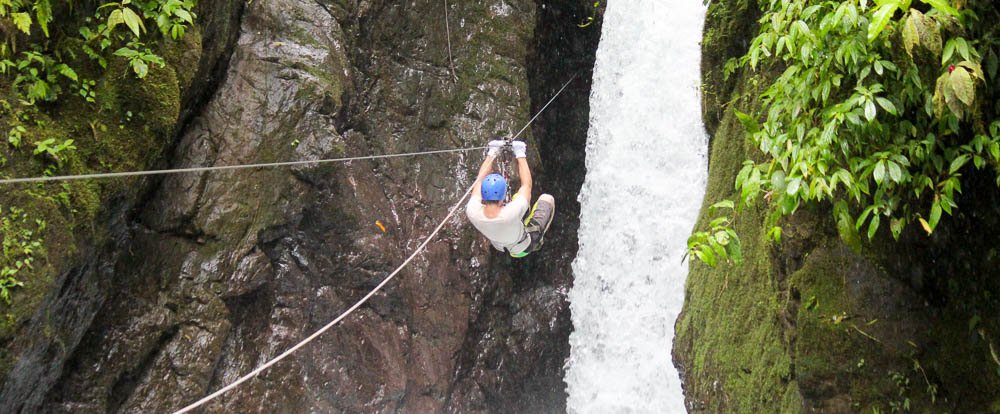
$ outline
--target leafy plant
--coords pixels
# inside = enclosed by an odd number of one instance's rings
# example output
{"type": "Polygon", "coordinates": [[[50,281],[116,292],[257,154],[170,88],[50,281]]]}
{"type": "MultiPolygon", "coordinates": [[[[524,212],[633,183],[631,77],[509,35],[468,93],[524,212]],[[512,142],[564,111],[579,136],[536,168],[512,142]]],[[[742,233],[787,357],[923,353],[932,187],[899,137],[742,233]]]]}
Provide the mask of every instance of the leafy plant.
{"type": "MultiPolygon", "coordinates": [[[[125,0],[107,3],[93,9],[93,15],[82,20],[84,24],[76,29],[65,30],[65,34],[77,31],[84,41],[77,49],[61,41],[29,43],[37,37],[37,28],[46,39],[50,36],[49,25],[53,18],[53,7],[49,0],[0,0],[0,27],[16,28],[16,33],[8,33],[0,44],[0,74],[11,74],[15,76],[14,87],[30,105],[39,100],[52,102],[58,98],[63,88],[60,84],[63,77],[74,84],[72,89],[89,102],[97,102],[92,82],[79,80],[74,70],[64,61],[63,56],[74,56],[81,51],[104,68],[108,67],[109,50],[115,50],[112,56],[124,58],[138,77],[144,77],[150,64],[163,65],[163,59],[151,51],[142,41],[157,41],[146,30],[148,20],[159,29],[156,33],[176,39],[183,37],[187,27],[193,24],[195,2],[190,0],[157,0],[141,1],[125,0]],[[30,44],[31,50],[17,55],[18,41],[30,44]],[[121,45],[117,50],[111,47],[116,44],[121,45]]],[[[77,13],[72,4],[68,4],[68,13],[77,13]]]]}
{"type": "Polygon", "coordinates": [[[65,151],[76,150],[73,139],[68,139],[58,144],[55,138],[49,138],[35,143],[34,142],[35,148],[32,154],[47,156],[53,160],[60,166],[64,160],[59,156],[65,151]]]}
{"type": "MultiPolygon", "coordinates": [[[[66,113],[56,102],[69,97],[100,105],[100,110],[118,109],[118,102],[100,102],[97,79],[107,82],[119,82],[102,73],[113,64],[125,62],[138,78],[148,75],[150,65],[164,65],[164,60],[154,52],[162,42],[180,39],[194,22],[195,0],[119,0],[107,3],[41,0],[0,0],[0,81],[7,85],[0,97],[0,126],[6,135],[5,151],[0,152],[0,167],[8,163],[7,154],[22,151],[29,143],[37,165],[17,166],[18,171],[37,171],[39,166],[45,175],[54,175],[68,161],[79,142],[56,134],[59,129],[46,128],[45,121],[66,113]]],[[[22,285],[21,279],[42,251],[44,222],[35,220],[34,227],[23,210],[0,208],[0,239],[4,254],[0,262],[0,297],[9,304],[11,291],[22,285]]],[[[25,196],[50,200],[74,213],[81,204],[69,185],[49,189],[26,187],[17,191],[25,196]]],[[[108,127],[95,121],[90,124],[95,138],[108,127]]],[[[101,166],[107,167],[105,160],[100,159],[101,166]]],[[[126,119],[131,120],[130,112],[126,112],[126,119]]]]}
{"type": "Polygon", "coordinates": [[[996,26],[986,23],[980,27],[973,9],[958,10],[944,0],[922,0],[919,8],[909,0],[861,0],[814,2],[801,0],[770,0],[762,5],[761,29],[745,56],[726,64],[727,72],[743,69],[755,70],[765,65],[781,74],[762,93],[760,112],[734,112],[754,145],[767,157],[762,162],[747,160],[736,178],[737,209],[763,196],[773,207],[776,218],[794,213],[803,203],[845,203],[834,211],[838,222],[850,223],[871,240],[885,223],[897,239],[908,224],[917,223],[930,235],[940,222],[943,213],[952,214],[957,206],[955,196],[962,191],[962,177],[968,167],[994,170],[1000,186],[1000,121],[993,119],[996,109],[988,85],[997,80],[996,26]]]}
{"type": "MultiPolygon", "coordinates": [[[[742,259],[741,255],[740,240],[735,231],[731,227],[733,219],[729,216],[719,216],[709,223],[710,231],[696,231],[688,240],[687,254],[693,255],[703,262],[713,267],[720,261],[740,263],[742,259]]],[[[726,200],[715,204],[710,207],[711,211],[720,210],[733,210],[733,202],[726,200]]]]}
{"type": "Polygon", "coordinates": [[[22,209],[12,207],[6,212],[0,206],[0,234],[3,256],[0,260],[0,297],[5,303],[10,304],[10,293],[14,288],[23,286],[22,282],[17,279],[17,275],[23,271],[33,268],[33,263],[36,259],[36,255],[43,254],[41,234],[46,229],[46,223],[41,220],[34,220],[35,228],[30,228],[28,214],[22,209]]]}
{"type": "Polygon", "coordinates": [[[889,374],[890,379],[894,382],[897,387],[897,394],[898,400],[890,400],[889,405],[892,413],[903,412],[909,412],[911,400],[907,395],[910,388],[910,380],[905,374],[895,371],[890,371],[889,374]]]}
{"type": "Polygon", "coordinates": [[[142,18],[129,6],[132,4],[131,0],[124,0],[118,3],[113,2],[104,4],[98,7],[98,11],[105,8],[112,8],[107,18],[105,31],[109,33],[113,31],[119,24],[125,24],[128,28],[134,34],[135,38],[139,38],[145,31],[145,26],[142,18]]]}
{"type": "Polygon", "coordinates": [[[19,148],[21,144],[22,140],[22,136],[26,131],[26,127],[19,125],[12,127],[8,134],[8,143],[15,148],[19,148]]]}
{"type": "MultiPolygon", "coordinates": [[[[33,27],[38,25],[45,37],[49,37],[49,31],[48,24],[52,21],[53,15],[52,8],[50,0],[2,0],[0,3],[0,18],[9,19],[12,26],[25,35],[30,35],[33,27]],[[34,18],[32,18],[32,12],[34,12],[34,18]]],[[[7,39],[0,48],[0,56],[4,56],[15,51],[16,51],[16,37],[8,34],[7,39]]]]}
{"type": "Polygon", "coordinates": [[[169,36],[176,40],[183,37],[187,26],[193,25],[195,14],[191,11],[195,5],[193,1],[187,0],[168,0],[161,2],[148,2],[144,8],[144,16],[155,21],[159,29],[164,37],[169,36]]]}
{"type": "Polygon", "coordinates": [[[149,64],[156,64],[162,68],[165,64],[164,59],[153,53],[140,42],[133,40],[127,47],[123,47],[115,51],[114,55],[122,57],[126,59],[138,78],[142,79],[148,74],[149,64]]]}
{"type": "Polygon", "coordinates": [[[58,62],[50,56],[36,51],[27,51],[22,53],[22,57],[14,65],[3,65],[1,73],[6,73],[11,69],[16,70],[16,76],[12,84],[13,87],[21,92],[29,103],[33,103],[38,100],[53,101],[58,97],[62,90],[59,83],[61,77],[74,81],[79,80],[76,72],[66,64],[58,62]]]}
{"type": "Polygon", "coordinates": [[[78,93],[84,100],[90,103],[96,103],[96,92],[95,90],[96,82],[92,80],[81,80],[79,84],[79,88],[78,93]]]}

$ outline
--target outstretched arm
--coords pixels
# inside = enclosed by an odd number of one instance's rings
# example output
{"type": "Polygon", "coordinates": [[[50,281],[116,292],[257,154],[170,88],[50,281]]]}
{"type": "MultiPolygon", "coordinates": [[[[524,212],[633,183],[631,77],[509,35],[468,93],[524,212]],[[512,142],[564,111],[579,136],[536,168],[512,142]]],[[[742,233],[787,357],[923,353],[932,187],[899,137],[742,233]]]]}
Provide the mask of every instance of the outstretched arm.
{"type": "Polygon", "coordinates": [[[517,158],[518,166],[518,173],[520,177],[520,188],[518,189],[518,193],[527,200],[530,205],[531,195],[532,179],[530,170],[526,158],[517,158]]]}
{"type": "Polygon", "coordinates": [[[493,163],[496,155],[487,155],[482,164],[479,170],[477,178],[474,185],[478,188],[482,183],[483,179],[492,172],[493,168],[493,163]]]}
{"type": "Polygon", "coordinates": [[[532,179],[530,169],[527,162],[526,155],[526,143],[519,141],[514,141],[514,150],[518,165],[518,176],[519,174],[521,184],[518,193],[522,197],[527,200],[530,206],[532,183],[532,179]]]}
{"type": "MultiPolygon", "coordinates": [[[[504,144],[504,142],[500,140],[493,140],[488,143],[489,150],[479,170],[476,181],[474,183],[474,189],[477,189],[481,187],[483,179],[493,171],[493,162],[504,144]]],[[[481,198],[480,192],[474,190],[470,199],[470,204],[476,204],[481,198]]]]}

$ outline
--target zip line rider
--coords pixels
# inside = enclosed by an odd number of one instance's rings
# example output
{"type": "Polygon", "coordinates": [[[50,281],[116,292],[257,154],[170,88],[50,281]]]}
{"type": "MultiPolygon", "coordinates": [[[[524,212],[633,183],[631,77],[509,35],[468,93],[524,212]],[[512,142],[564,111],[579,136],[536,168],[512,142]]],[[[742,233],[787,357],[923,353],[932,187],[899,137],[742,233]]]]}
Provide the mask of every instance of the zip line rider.
{"type": "Polygon", "coordinates": [[[531,197],[532,181],[530,170],[526,158],[526,143],[521,141],[508,142],[497,139],[489,142],[487,156],[480,168],[475,185],[481,191],[473,191],[466,209],[467,216],[476,229],[486,236],[497,250],[505,251],[515,258],[523,257],[541,248],[544,234],[551,223],[555,207],[554,198],[548,194],[542,194],[526,218],[531,197]],[[505,202],[507,191],[507,182],[501,174],[492,173],[494,161],[501,151],[512,150],[517,161],[518,174],[520,178],[520,187],[509,203],[505,202]]]}

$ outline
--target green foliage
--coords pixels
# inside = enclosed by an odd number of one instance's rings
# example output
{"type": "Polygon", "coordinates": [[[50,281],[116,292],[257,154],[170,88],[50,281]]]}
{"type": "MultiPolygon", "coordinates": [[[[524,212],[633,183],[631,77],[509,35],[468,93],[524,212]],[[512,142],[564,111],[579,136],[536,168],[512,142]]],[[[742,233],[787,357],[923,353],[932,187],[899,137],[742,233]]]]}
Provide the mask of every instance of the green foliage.
{"type": "Polygon", "coordinates": [[[14,27],[26,35],[30,35],[32,31],[33,26],[38,26],[45,36],[49,37],[49,29],[48,24],[52,21],[53,15],[52,8],[50,0],[0,0],[0,18],[9,18],[14,27]],[[31,13],[34,12],[35,17],[32,19],[31,13]]]}
{"type": "Polygon", "coordinates": [[[185,28],[190,25],[193,25],[195,14],[191,12],[195,5],[193,1],[188,0],[184,1],[178,0],[166,0],[166,1],[155,3],[155,7],[152,7],[154,3],[147,3],[149,6],[143,10],[146,17],[155,21],[163,36],[169,36],[176,40],[184,36],[185,28]]]}
{"type": "Polygon", "coordinates": [[[127,47],[123,47],[115,51],[114,55],[122,57],[126,59],[136,75],[140,79],[144,78],[148,72],[148,65],[151,63],[164,67],[165,63],[163,59],[153,53],[140,42],[135,41],[130,43],[127,47]]]}
{"type": "Polygon", "coordinates": [[[78,81],[78,77],[75,71],[64,63],[59,63],[50,56],[36,51],[26,51],[21,54],[22,58],[18,59],[16,63],[6,59],[0,63],[0,73],[16,72],[12,86],[21,93],[24,99],[31,105],[37,100],[48,101],[55,101],[62,91],[60,84],[60,78],[64,78],[74,82],[78,81]]]}
{"type": "Polygon", "coordinates": [[[49,0],[0,0],[0,27],[14,27],[19,31],[8,35],[0,46],[0,74],[14,77],[13,85],[28,105],[38,101],[55,101],[66,86],[75,91],[89,103],[97,102],[92,81],[81,80],[70,65],[80,51],[103,68],[108,68],[108,58],[119,57],[126,61],[137,77],[144,78],[150,63],[162,66],[163,60],[142,42],[159,40],[146,31],[147,23],[153,24],[159,30],[153,33],[175,39],[182,38],[187,27],[193,24],[195,16],[191,10],[195,7],[194,1],[166,0],[133,1],[125,0],[103,4],[89,13],[74,6],[72,2],[59,3],[71,15],[80,15],[76,29],[62,28],[55,42],[47,41],[50,36],[49,25],[53,17],[53,7],[49,0]],[[62,41],[76,33],[80,35],[84,43],[62,41]],[[30,50],[18,53],[18,43],[27,43],[30,50]],[[40,41],[36,28],[46,40],[40,41]],[[119,45],[115,52],[110,53],[114,45],[119,45]]]}
{"type": "MultiPolygon", "coordinates": [[[[164,126],[144,120],[145,131],[133,133],[127,129],[108,132],[107,125],[130,119],[133,103],[152,103],[155,109],[162,103],[166,115],[175,112],[177,80],[171,72],[163,76],[148,76],[155,66],[164,67],[164,59],[157,55],[166,41],[181,39],[193,23],[195,2],[191,0],[120,0],[105,4],[86,2],[43,0],[0,0],[0,131],[5,134],[0,150],[0,166],[5,176],[51,175],[63,172],[92,172],[88,164],[106,166],[107,162],[140,163],[155,153],[164,126]],[[137,78],[153,79],[154,85],[133,85],[137,78]],[[126,91],[139,93],[138,97],[118,95],[126,91]],[[109,69],[123,73],[106,73],[109,69]]],[[[64,234],[72,234],[72,227],[93,217],[99,207],[100,188],[81,184],[4,189],[2,200],[7,205],[15,203],[22,208],[0,209],[0,240],[3,244],[4,255],[0,264],[0,298],[9,303],[12,290],[25,284],[25,291],[40,289],[47,275],[44,268],[32,269],[44,255],[42,232],[47,218],[64,234]],[[56,220],[60,215],[67,216],[69,221],[56,220]]],[[[63,254],[67,245],[54,238],[51,242],[63,254]]],[[[26,301],[35,297],[25,293],[26,301]]]]}
{"type": "Polygon", "coordinates": [[[958,9],[944,0],[911,0],[843,1],[770,0],[761,4],[760,34],[754,39],[746,55],[725,70],[729,72],[763,66],[779,74],[761,96],[761,112],[735,113],[755,146],[767,157],[761,162],[747,161],[737,177],[738,208],[764,195],[778,217],[794,213],[803,203],[844,202],[846,207],[837,209],[838,222],[849,222],[871,240],[885,223],[897,239],[908,224],[916,222],[930,235],[945,214],[954,214],[956,194],[962,192],[962,176],[970,167],[993,170],[1000,186],[1000,121],[996,119],[995,86],[997,75],[998,26],[988,22],[979,23],[975,8],[958,9]]]}
{"type": "Polygon", "coordinates": [[[22,282],[17,279],[17,275],[24,270],[32,268],[37,255],[44,254],[42,244],[42,234],[47,226],[43,220],[34,220],[34,228],[29,225],[30,219],[28,215],[24,210],[14,207],[6,210],[0,206],[0,237],[3,255],[0,259],[0,297],[5,303],[10,304],[10,291],[16,287],[24,286],[22,282]]]}
{"type": "MultiPolygon", "coordinates": [[[[719,216],[709,223],[710,231],[696,231],[688,240],[687,253],[696,257],[710,266],[715,267],[719,261],[732,262],[738,264],[742,263],[740,240],[736,232],[731,228],[732,222],[731,216],[719,216]]],[[[727,200],[715,204],[710,207],[712,211],[719,210],[733,210],[734,206],[732,201],[727,200]]]]}
{"type": "Polygon", "coordinates": [[[8,142],[11,146],[15,148],[19,148],[22,142],[22,136],[26,131],[26,127],[19,125],[12,127],[8,134],[8,142]]]}
{"type": "Polygon", "coordinates": [[[74,139],[68,139],[58,144],[55,138],[49,138],[44,140],[34,143],[35,148],[32,154],[46,156],[54,161],[60,166],[64,160],[60,157],[61,152],[74,150],[77,148],[73,145],[74,139]]]}

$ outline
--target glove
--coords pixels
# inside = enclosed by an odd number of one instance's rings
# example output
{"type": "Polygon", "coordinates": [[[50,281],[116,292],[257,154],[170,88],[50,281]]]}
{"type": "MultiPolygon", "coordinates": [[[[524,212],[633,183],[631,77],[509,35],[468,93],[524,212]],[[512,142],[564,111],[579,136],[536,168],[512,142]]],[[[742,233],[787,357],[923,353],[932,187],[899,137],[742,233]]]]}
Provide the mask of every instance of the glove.
{"type": "Polygon", "coordinates": [[[526,143],[522,141],[514,141],[512,144],[512,148],[516,158],[526,158],[526,143]]]}
{"type": "Polygon", "coordinates": [[[505,143],[503,140],[493,140],[488,143],[488,147],[487,156],[493,157],[498,155],[500,150],[501,150],[505,143]]]}

